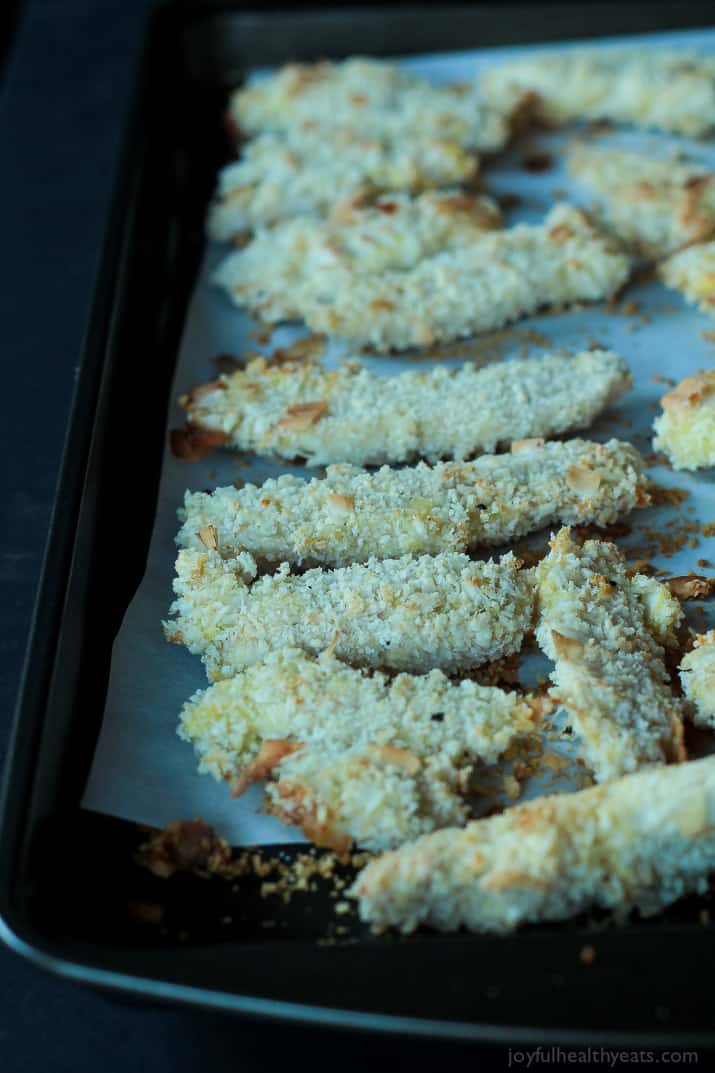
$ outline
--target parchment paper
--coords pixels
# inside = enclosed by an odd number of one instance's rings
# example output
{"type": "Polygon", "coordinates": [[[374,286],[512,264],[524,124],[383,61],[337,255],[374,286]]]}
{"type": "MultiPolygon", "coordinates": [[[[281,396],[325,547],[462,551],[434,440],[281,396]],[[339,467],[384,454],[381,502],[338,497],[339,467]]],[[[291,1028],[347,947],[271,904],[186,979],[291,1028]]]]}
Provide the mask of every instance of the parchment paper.
{"type": "MultiPolygon", "coordinates": [[[[176,461],[167,449],[146,573],[129,608],[114,645],[111,676],[103,724],[83,802],[86,807],[135,821],[161,826],[175,819],[201,816],[234,845],[305,841],[295,831],[260,813],[261,787],[255,786],[240,801],[231,800],[227,787],[198,772],[192,749],[175,735],[181,705],[207,682],[200,660],[179,646],[165,643],[161,627],[171,601],[177,510],[187,489],[208,489],[240,479],[258,484],[286,469],[284,464],[221,452],[194,465],[176,461]]],[[[630,440],[646,455],[651,452],[651,423],[665,385],[653,379],[655,375],[677,379],[715,363],[715,344],[701,333],[715,330],[715,321],[687,308],[681,298],[654,281],[631,286],[626,299],[638,304],[638,313],[627,315],[598,307],[524,319],[510,333],[450,351],[449,366],[459,365],[459,358],[511,357],[553,349],[579,350],[596,341],[622,353],[635,375],[635,390],[583,436],[603,440],[615,435],[630,440]],[[535,345],[535,333],[547,338],[550,345],[535,345]]],[[[211,271],[226,249],[209,248],[195,286],[178,359],[173,396],[216,375],[213,356],[275,349],[306,333],[296,328],[278,328],[268,348],[256,344],[256,324],[208,282],[211,271]]],[[[510,152],[484,169],[487,191],[495,195],[517,194],[521,203],[507,214],[507,223],[539,221],[558,198],[589,205],[589,195],[566,175],[559,158],[574,130],[568,132],[531,134],[510,152]],[[539,175],[524,171],[523,157],[535,149],[553,154],[556,166],[539,175]]],[[[715,522],[714,471],[692,475],[656,468],[650,473],[659,483],[688,490],[689,498],[681,508],[659,507],[637,512],[632,519],[634,533],[623,542],[644,543],[638,532],[682,516],[685,509],[699,522],[715,522]]],[[[482,68],[530,49],[500,49],[405,59],[409,67],[437,81],[467,80],[482,68]]],[[[667,144],[715,167],[715,147],[676,138],[622,131],[598,140],[630,147],[667,144]]],[[[673,574],[686,574],[702,558],[715,562],[715,539],[701,540],[696,548],[686,548],[668,560],[650,559],[673,574]]],[[[715,50],[715,30],[629,39],[635,42],[715,50]]],[[[364,358],[371,368],[386,376],[416,365],[427,368],[425,360],[364,358]]],[[[331,366],[346,352],[341,344],[330,344],[325,360],[331,366]]],[[[170,415],[169,428],[182,424],[183,414],[175,404],[170,415]]]]}

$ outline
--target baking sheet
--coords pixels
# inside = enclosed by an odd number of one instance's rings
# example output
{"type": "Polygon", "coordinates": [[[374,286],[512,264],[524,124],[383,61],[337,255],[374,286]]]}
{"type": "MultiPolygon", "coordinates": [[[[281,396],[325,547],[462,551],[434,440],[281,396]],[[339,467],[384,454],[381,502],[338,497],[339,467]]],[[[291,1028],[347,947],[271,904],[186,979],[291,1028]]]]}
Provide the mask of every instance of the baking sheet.
{"type": "MultiPolygon", "coordinates": [[[[198,772],[191,748],[175,735],[181,704],[207,684],[200,659],[164,641],[161,626],[169,608],[175,555],[176,513],[186,489],[205,490],[238,480],[257,483],[286,470],[286,464],[220,452],[201,463],[188,464],[174,459],[166,449],[156,517],[145,574],[116,638],[103,725],[83,801],[87,808],[160,827],[178,818],[203,817],[234,845],[305,841],[299,834],[260,812],[261,786],[255,786],[238,802],[231,799],[227,787],[198,772]]],[[[513,359],[554,349],[579,350],[596,341],[623,354],[634,373],[635,389],[584,435],[601,441],[615,435],[631,441],[647,456],[651,451],[651,423],[665,385],[653,377],[679,378],[715,363],[715,342],[702,333],[715,330],[715,322],[688,308],[678,295],[653,282],[642,282],[630,287],[625,300],[638,306],[627,313],[596,307],[524,319],[511,330],[450,347],[446,365],[459,366],[460,360],[513,359]]],[[[227,250],[215,247],[207,249],[188,312],[172,394],[175,399],[192,385],[216,377],[215,355],[273,350],[305,334],[299,327],[279,327],[268,346],[257,344],[257,325],[208,282],[211,271],[227,250]]],[[[483,169],[487,190],[495,196],[516,195],[520,203],[505,215],[508,223],[539,221],[558,198],[588,205],[592,199],[567,176],[558,160],[573,132],[530,133],[517,147],[483,169]],[[554,166],[541,174],[524,171],[523,156],[536,151],[553,155],[554,166]]],[[[646,530],[682,522],[684,514],[701,523],[715,522],[715,473],[686,474],[656,467],[648,472],[659,484],[689,492],[682,507],[662,506],[638,512],[631,519],[633,531],[622,544],[647,544],[646,530]]],[[[436,81],[464,80],[487,66],[533,50],[512,48],[408,58],[405,64],[436,81]]],[[[625,131],[599,137],[599,143],[626,147],[671,146],[715,168],[715,147],[678,138],[625,131]]],[[[676,575],[697,569],[698,558],[715,562],[715,539],[694,536],[698,543],[666,559],[652,554],[650,561],[676,575]]],[[[715,30],[627,38],[632,43],[691,47],[715,52],[715,30]]],[[[371,369],[387,376],[414,366],[426,369],[426,359],[364,357],[371,369]]],[[[696,619],[694,605],[686,606],[687,617],[701,630],[715,623],[710,606],[696,619]]],[[[337,364],[347,352],[342,344],[330,343],[324,359],[328,366],[337,364]]],[[[183,414],[175,403],[169,416],[169,428],[182,424],[183,414]]],[[[523,673],[529,677],[546,664],[526,660],[523,673]]],[[[710,747],[709,737],[702,734],[697,749],[710,747]]]]}

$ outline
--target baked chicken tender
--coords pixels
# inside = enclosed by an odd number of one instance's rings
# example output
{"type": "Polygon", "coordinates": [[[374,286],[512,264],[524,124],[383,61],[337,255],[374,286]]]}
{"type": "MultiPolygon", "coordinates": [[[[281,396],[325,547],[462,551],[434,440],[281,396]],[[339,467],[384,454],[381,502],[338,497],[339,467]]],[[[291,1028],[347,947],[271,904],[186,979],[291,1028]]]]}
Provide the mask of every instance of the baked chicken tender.
{"type": "MultiPolygon", "coordinates": [[[[632,262],[618,244],[580,211],[565,203],[555,206],[540,225],[521,224],[501,231],[477,232],[470,243],[441,249],[404,268],[388,268],[370,273],[357,272],[346,264],[339,273],[317,272],[290,291],[287,304],[292,314],[297,313],[313,331],[345,338],[356,345],[382,352],[432,345],[496,329],[546,307],[597,301],[611,297],[628,278],[632,262]]],[[[230,285],[229,296],[264,319],[273,323],[283,307],[247,284],[247,273],[240,270],[243,258],[250,265],[257,258],[249,242],[218,275],[230,285]]],[[[265,263],[280,264],[282,236],[280,230],[260,235],[260,259],[265,263]]]]}
{"type": "Polygon", "coordinates": [[[265,134],[246,144],[240,160],[223,168],[219,173],[216,194],[208,216],[207,228],[210,238],[225,241],[252,230],[296,217],[307,216],[306,228],[318,227],[319,217],[327,214],[338,205],[361,200],[385,191],[414,193],[433,188],[473,182],[478,174],[479,160],[475,153],[444,137],[428,137],[418,134],[396,141],[370,136],[363,131],[335,130],[307,136],[265,134]]]}
{"type": "Polygon", "coordinates": [[[654,446],[656,450],[665,452],[674,468],[692,470],[715,465],[715,369],[687,377],[661,399],[663,413],[654,420],[654,446]]]}
{"type": "Polygon", "coordinates": [[[537,640],[544,653],[555,661],[552,694],[569,713],[583,758],[599,782],[615,778],[650,764],[684,760],[682,701],[673,694],[664,661],[664,645],[672,641],[672,631],[682,618],[682,608],[666,586],[644,575],[629,576],[624,555],[613,543],[589,540],[579,547],[571,538],[568,527],[551,539],[551,552],[535,569],[537,589],[537,640]]]}
{"type": "MultiPolygon", "coordinates": [[[[497,204],[489,198],[451,191],[427,192],[415,198],[402,194],[388,195],[363,203],[342,203],[326,220],[320,221],[304,216],[258,231],[246,246],[224,259],[212,277],[215,283],[225,288],[235,302],[249,306],[268,321],[299,319],[302,293],[313,295],[325,289],[348,285],[352,279],[394,269],[404,271],[440,251],[461,249],[473,243],[483,231],[498,228],[502,219],[497,204]]],[[[229,219],[228,213],[222,219],[225,224],[229,219]]]]}
{"type": "Polygon", "coordinates": [[[581,440],[547,442],[538,439],[515,441],[509,454],[484,456],[475,461],[367,471],[345,464],[328,467],[325,478],[306,481],[288,473],[257,485],[219,487],[211,493],[186,493],[177,543],[183,547],[218,549],[223,557],[232,557],[244,550],[263,562],[335,566],[412,554],[437,554],[443,551],[474,551],[477,547],[503,544],[550,524],[585,523],[608,525],[649,501],[641,456],[631,445],[614,439],[603,445],[581,440]]]}
{"type": "Polygon", "coordinates": [[[659,266],[659,273],[664,283],[669,287],[682,293],[686,300],[711,316],[715,316],[715,241],[698,244],[674,254],[659,266]]]}
{"type": "Polygon", "coordinates": [[[182,711],[178,734],[194,745],[201,771],[231,781],[236,797],[255,781],[266,778],[265,808],[288,824],[299,826],[310,840],[343,853],[353,843],[374,851],[392,848],[431,830],[465,821],[468,812],[463,797],[474,763],[494,764],[512,744],[533,732],[538,707],[517,695],[466,680],[454,685],[437,669],[424,676],[401,674],[392,679],[349,667],[326,653],[315,659],[294,648],[274,652],[242,673],[195,694],[182,711]]]}
{"type": "Polygon", "coordinates": [[[556,435],[589,426],[599,413],[631,386],[631,376],[622,358],[612,351],[592,350],[570,357],[549,355],[533,359],[494,363],[479,370],[469,363],[452,372],[441,366],[427,372],[408,371],[391,377],[378,376],[356,362],[346,362],[330,372],[314,362],[271,364],[264,359],[253,360],[246,368],[196,388],[180,400],[186,410],[190,433],[211,434],[212,443],[287,458],[303,457],[311,467],[344,461],[358,466],[409,461],[419,457],[434,463],[444,458],[465,459],[514,440],[556,435]]]}
{"type": "Polygon", "coordinates": [[[715,728],[715,629],[696,637],[693,649],[685,655],[680,665],[680,678],[685,695],[691,706],[689,711],[692,716],[692,721],[697,725],[709,728],[715,728]]]}
{"type": "Polygon", "coordinates": [[[574,119],[608,120],[699,137],[706,135],[715,125],[715,57],[682,50],[660,50],[649,47],[593,49],[588,48],[538,53],[489,69],[482,77],[481,84],[486,100],[498,101],[502,95],[521,90],[535,95],[535,112],[545,123],[558,124],[574,119]]]}
{"type": "Polygon", "coordinates": [[[336,128],[360,131],[371,136],[401,141],[415,136],[450,139],[461,145],[486,151],[495,151],[505,147],[520,112],[528,102],[521,91],[505,91],[497,101],[484,102],[477,81],[440,85],[411,73],[405,67],[372,59],[354,57],[345,61],[286,65],[273,76],[240,89],[231,96],[228,117],[240,133],[251,135],[269,130],[298,138],[317,134],[323,138],[336,128]]]}
{"type": "Polygon", "coordinates": [[[715,232],[715,173],[695,164],[674,160],[659,159],[639,152],[577,144],[570,149],[568,159],[570,172],[604,201],[607,222],[619,236],[646,256],[659,257],[670,254],[684,246],[710,238],[715,232]]]}
{"type": "Polygon", "coordinates": [[[562,920],[594,907],[651,915],[688,893],[706,894],[709,874],[715,869],[715,756],[685,764],[651,768],[587,790],[543,797],[506,810],[500,815],[472,822],[464,828],[441,830],[373,860],[360,874],[349,893],[359,900],[360,917],[380,929],[392,926],[409,933],[423,923],[445,932],[464,926],[473,931],[508,932],[527,922],[562,920]]]}
{"type": "Polygon", "coordinates": [[[202,657],[210,680],[230,677],[273,651],[296,646],[316,655],[331,645],[335,656],[349,663],[421,673],[437,668],[449,673],[470,669],[518,650],[532,622],[533,590],[528,574],[511,552],[498,561],[476,562],[459,553],[371,561],[330,571],[315,569],[293,576],[285,563],[276,574],[256,578],[256,562],[247,552],[226,561],[214,550],[182,549],[176,557],[175,597],[165,629],[168,640],[184,644],[202,657]]]}

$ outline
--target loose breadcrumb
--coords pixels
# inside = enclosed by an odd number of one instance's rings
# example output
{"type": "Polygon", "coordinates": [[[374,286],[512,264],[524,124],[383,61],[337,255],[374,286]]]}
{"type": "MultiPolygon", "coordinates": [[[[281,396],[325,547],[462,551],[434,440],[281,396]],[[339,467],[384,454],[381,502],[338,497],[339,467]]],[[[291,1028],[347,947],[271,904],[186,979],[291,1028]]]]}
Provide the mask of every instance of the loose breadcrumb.
{"type": "Polygon", "coordinates": [[[170,609],[171,621],[165,624],[166,636],[202,656],[211,680],[229,677],[275,650],[297,646],[317,655],[329,646],[337,657],[349,663],[424,673],[436,667],[453,673],[517,651],[532,622],[533,592],[527,573],[511,553],[499,561],[475,562],[460,553],[392,559],[345,567],[331,572],[314,569],[296,577],[284,563],[277,574],[256,578],[256,562],[246,553],[225,561],[217,551],[184,549],[178,553],[174,588],[177,598],[170,609]]]}
{"type": "MultiPolygon", "coordinates": [[[[413,199],[403,194],[386,195],[362,204],[339,204],[328,219],[318,221],[310,217],[298,217],[275,226],[258,230],[251,241],[225,259],[214,274],[214,282],[226,288],[235,302],[252,308],[266,321],[298,319],[304,295],[309,301],[336,288],[350,286],[353,280],[391,270],[404,271],[440,251],[455,250],[471,245],[482,232],[500,227],[501,217],[497,204],[489,198],[452,191],[427,192],[413,199]]],[[[216,231],[216,237],[229,237],[216,231]]]]}
{"type": "Polygon", "coordinates": [[[589,522],[605,527],[649,501],[640,454],[629,444],[614,439],[603,445],[580,440],[545,442],[538,440],[515,441],[509,454],[484,456],[471,463],[450,463],[368,471],[344,464],[328,467],[325,478],[307,482],[289,473],[256,485],[220,487],[211,493],[186,493],[177,542],[182,547],[218,549],[225,558],[245,550],[261,561],[333,566],[411,554],[436,554],[442,551],[471,551],[482,546],[503,544],[552,523],[589,522]]]}
{"type": "Polygon", "coordinates": [[[391,140],[359,130],[338,129],[309,135],[292,133],[285,135],[263,134],[245,146],[240,160],[225,167],[219,173],[215,198],[209,211],[207,230],[211,238],[225,242],[247,231],[306,215],[306,226],[318,226],[317,217],[327,214],[337,206],[375,196],[380,193],[404,191],[415,193],[433,188],[474,182],[480,162],[475,154],[447,136],[428,136],[416,133],[403,139],[391,140]]]}
{"type": "MultiPolygon", "coordinates": [[[[366,274],[321,272],[289,295],[290,306],[313,331],[344,337],[355,344],[383,351],[425,346],[496,329],[545,307],[597,301],[611,297],[626,280],[631,267],[629,258],[616,243],[580,211],[566,204],[555,206],[540,225],[520,224],[508,229],[476,234],[472,242],[453,248],[441,249],[402,269],[390,268],[366,274]]],[[[275,319],[276,307],[259,293],[258,303],[249,307],[265,319],[275,319]]],[[[242,290],[234,296],[239,306],[258,299],[242,290]]],[[[272,236],[261,236],[263,259],[272,236]]],[[[271,255],[276,264],[280,255],[277,248],[271,255]]]]}
{"type": "Polygon", "coordinates": [[[686,764],[649,769],[591,789],[543,797],[509,809],[497,816],[472,822],[466,828],[441,830],[369,862],[348,893],[359,900],[360,917],[380,929],[393,926],[410,933],[423,923],[446,932],[464,926],[475,931],[507,932],[526,922],[565,919],[593,907],[654,913],[690,892],[706,893],[709,873],[715,868],[715,756],[686,764]]]}
{"type": "Polygon", "coordinates": [[[666,285],[682,293],[688,302],[697,306],[701,311],[710,315],[715,315],[715,241],[698,244],[677,253],[663,262],[659,269],[661,277],[666,285]]]}
{"type": "Polygon", "coordinates": [[[491,151],[503,148],[525,103],[522,91],[506,92],[495,102],[484,102],[476,82],[438,85],[411,73],[404,67],[372,59],[355,57],[344,61],[286,65],[270,77],[238,90],[230,99],[229,116],[241,132],[251,134],[263,131],[275,131],[298,138],[316,134],[323,138],[336,128],[359,131],[371,136],[399,142],[414,136],[450,139],[463,146],[491,151]]]}
{"type": "Polygon", "coordinates": [[[715,174],[700,166],[687,162],[657,158],[639,152],[577,144],[569,151],[568,160],[571,172],[604,200],[607,221],[619,236],[635,246],[638,251],[648,256],[658,257],[670,254],[684,246],[709,239],[715,231],[715,174]]]}
{"type": "Polygon", "coordinates": [[[464,680],[457,686],[436,669],[424,676],[401,674],[392,679],[349,667],[327,652],[315,660],[296,648],[274,652],[242,673],[195,694],[182,710],[179,735],[195,745],[200,770],[233,782],[235,795],[241,793],[254,781],[267,778],[265,807],[287,823],[299,825],[310,840],[342,852],[353,842],[373,851],[391,848],[436,828],[464,822],[467,812],[462,796],[474,762],[494,764],[511,744],[532,732],[537,707],[512,694],[464,680]]]}
{"type": "Polygon", "coordinates": [[[654,449],[665,452],[674,468],[691,470],[715,465],[715,370],[709,370],[686,378],[660,399],[663,413],[654,420],[654,449]]]}
{"type": "Polygon", "coordinates": [[[425,373],[410,371],[384,378],[355,362],[346,362],[331,372],[312,362],[271,365],[264,359],[254,360],[244,369],[197,388],[180,400],[187,411],[189,436],[204,431],[231,447],[289,458],[304,457],[311,466],[345,461],[358,465],[402,462],[421,457],[433,462],[450,457],[461,460],[517,439],[551,436],[587,426],[609,404],[629,388],[632,380],[623,360],[611,351],[593,350],[570,357],[550,355],[534,359],[496,363],[479,370],[468,364],[453,372],[441,366],[425,373]]]}
{"type": "Polygon", "coordinates": [[[710,728],[715,728],[715,629],[696,637],[693,649],[685,655],[680,665],[680,678],[685,695],[690,703],[689,711],[695,724],[710,728]]]}
{"type": "Polygon", "coordinates": [[[487,100],[498,101],[502,95],[522,91],[535,94],[535,113],[546,122],[558,124],[573,119],[609,120],[700,137],[712,130],[715,120],[715,58],[683,50],[658,50],[650,46],[635,48],[580,49],[541,53],[489,69],[482,77],[482,86],[487,100]]]}
{"type": "Polygon", "coordinates": [[[682,705],[670,689],[662,644],[672,643],[672,630],[682,619],[681,607],[666,586],[640,573],[630,577],[623,554],[611,543],[588,540],[579,548],[565,527],[552,539],[550,554],[536,567],[538,624],[535,636],[543,650],[557,664],[551,678],[555,684],[552,693],[567,710],[579,740],[580,751],[599,782],[614,778],[647,764],[686,759],[683,744],[682,705]]]}

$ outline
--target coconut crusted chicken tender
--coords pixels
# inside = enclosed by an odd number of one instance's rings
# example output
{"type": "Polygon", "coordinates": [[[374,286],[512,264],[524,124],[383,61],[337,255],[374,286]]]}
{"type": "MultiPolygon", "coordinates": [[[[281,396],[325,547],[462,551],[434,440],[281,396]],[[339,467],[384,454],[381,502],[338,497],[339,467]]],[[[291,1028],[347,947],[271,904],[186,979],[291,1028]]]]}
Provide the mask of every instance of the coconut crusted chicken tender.
{"type": "MultiPolygon", "coordinates": [[[[479,233],[470,244],[438,250],[404,269],[391,268],[367,274],[346,271],[334,276],[325,274],[290,295],[290,305],[313,331],[343,337],[356,345],[380,351],[401,350],[444,342],[499,328],[545,307],[597,301],[611,297],[629,276],[631,261],[614,240],[574,207],[562,203],[551,210],[541,225],[520,224],[505,230],[479,233]]],[[[265,317],[263,304],[251,309],[265,317]]]]}
{"type": "Polygon", "coordinates": [[[522,91],[507,91],[496,101],[485,103],[476,82],[439,85],[411,73],[404,67],[376,60],[356,57],[344,61],[286,65],[273,76],[236,91],[229,102],[229,117],[239,131],[247,134],[274,131],[297,138],[315,135],[325,137],[334,128],[350,129],[398,142],[415,136],[450,139],[463,146],[491,151],[503,148],[511,134],[513,126],[527,102],[522,91]]]}
{"type": "Polygon", "coordinates": [[[200,770],[231,781],[237,797],[255,780],[267,779],[265,808],[287,823],[299,826],[312,841],[344,852],[353,842],[373,851],[391,848],[436,828],[464,822],[467,812],[462,796],[475,761],[493,765],[516,740],[533,732],[537,708],[515,695],[468,681],[453,685],[439,670],[420,676],[401,674],[392,679],[349,667],[326,652],[316,659],[295,648],[273,652],[262,662],[195,695],[182,711],[179,735],[195,745],[200,770]]]}
{"type": "Polygon", "coordinates": [[[509,809],[497,816],[472,822],[464,828],[439,831],[371,861],[355,881],[350,893],[359,900],[360,917],[380,929],[392,926],[409,933],[423,923],[446,932],[464,926],[474,931],[507,932],[527,922],[562,920],[594,907],[652,914],[686,894],[707,892],[709,875],[715,868],[715,756],[690,763],[668,767],[655,767],[588,790],[543,797],[509,809]]]}
{"type": "Polygon", "coordinates": [[[580,440],[546,443],[539,439],[515,441],[509,454],[485,456],[471,463],[443,463],[366,471],[346,464],[327,467],[326,478],[306,481],[288,473],[257,485],[220,487],[211,493],[186,493],[177,542],[182,547],[214,547],[226,558],[245,550],[261,561],[332,566],[417,554],[436,554],[442,551],[472,551],[478,547],[503,544],[555,522],[607,525],[649,501],[640,454],[629,444],[614,439],[603,445],[580,440]]]}
{"type": "Polygon", "coordinates": [[[715,728],[715,629],[696,637],[693,649],[685,655],[680,665],[680,678],[685,695],[689,703],[689,711],[695,724],[709,728],[715,728]]]}
{"type": "Polygon", "coordinates": [[[211,680],[229,677],[275,650],[296,646],[316,655],[330,646],[337,657],[349,663],[422,673],[437,667],[448,673],[469,669],[518,650],[532,622],[533,590],[528,576],[511,552],[499,561],[476,562],[459,553],[383,560],[326,571],[315,569],[293,576],[285,563],[277,574],[256,578],[256,563],[247,552],[225,561],[216,550],[183,549],[177,557],[174,588],[177,598],[170,609],[171,621],[165,624],[166,637],[201,655],[211,680]]]}
{"type": "Polygon", "coordinates": [[[699,137],[706,135],[715,125],[715,57],[679,50],[660,50],[648,48],[577,49],[542,53],[492,68],[483,75],[482,86],[486,99],[496,101],[505,93],[510,94],[520,90],[534,95],[533,111],[546,123],[559,124],[572,119],[608,120],[699,137]]]}
{"type": "Polygon", "coordinates": [[[473,182],[480,165],[477,156],[453,140],[416,134],[398,141],[372,136],[361,130],[336,130],[307,136],[265,134],[246,144],[240,159],[220,170],[215,198],[209,212],[207,227],[210,238],[226,241],[252,230],[306,215],[306,228],[319,227],[319,219],[337,206],[388,191],[417,192],[434,188],[473,182]]]}
{"type": "Polygon", "coordinates": [[[674,254],[662,263],[659,268],[659,273],[664,283],[669,287],[682,293],[686,300],[711,316],[715,316],[715,241],[698,244],[674,254]]]}
{"type": "Polygon", "coordinates": [[[654,420],[654,447],[667,454],[674,468],[692,470],[715,465],[715,369],[687,377],[661,399],[663,413],[654,420]]]}
{"type": "Polygon", "coordinates": [[[672,159],[658,159],[643,153],[577,144],[568,152],[569,171],[604,201],[607,222],[619,236],[647,256],[660,257],[671,253],[683,246],[708,239],[715,231],[715,173],[695,164],[672,159]]]}
{"type": "Polygon", "coordinates": [[[667,587],[643,575],[629,576],[624,556],[612,543],[590,540],[578,547],[566,527],[551,540],[551,551],[535,570],[537,589],[537,641],[545,653],[555,661],[552,694],[568,712],[584,759],[598,781],[610,780],[649,764],[684,760],[682,702],[673,695],[664,661],[664,645],[673,642],[672,630],[683,618],[680,606],[667,587]]]}
{"type": "Polygon", "coordinates": [[[177,436],[210,436],[213,442],[264,455],[306,459],[308,466],[344,462],[360,465],[405,462],[420,456],[434,463],[444,458],[464,459],[518,439],[551,436],[588,426],[601,411],[631,386],[631,378],[623,359],[611,351],[595,350],[568,357],[553,355],[520,361],[500,362],[478,369],[468,363],[454,372],[440,366],[428,372],[407,371],[392,377],[380,377],[358,363],[349,361],[330,371],[313,362],[271,365],[264,359],[255,359],[243,369],[197,388],[180,400],[188,414],[188,427],[177,436]]]}
{"type": "Polygon", "coordinates": [[[407,270],[439,250],[460,249],[472,243],[482,232],[500,226],[500,212],[495,202],[488,198],[447,191],[425,193],[414,199],[402,194],[385,196],[361,205],[343,204],[324,222],[303,216],[257,232],[249,243],[225,259],[214,274],[214,282],[226,288],[233,301],[259,312],[262,320],[277,321],[299,318],[302,294],[318,294],[327,287],[347,286],[353,278],[372,275],[391,269],[407,270]]]}

